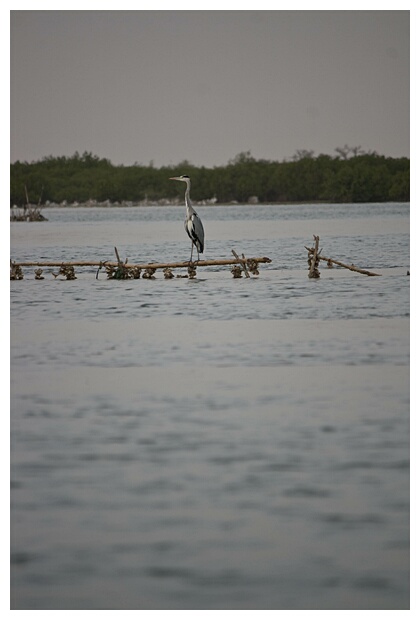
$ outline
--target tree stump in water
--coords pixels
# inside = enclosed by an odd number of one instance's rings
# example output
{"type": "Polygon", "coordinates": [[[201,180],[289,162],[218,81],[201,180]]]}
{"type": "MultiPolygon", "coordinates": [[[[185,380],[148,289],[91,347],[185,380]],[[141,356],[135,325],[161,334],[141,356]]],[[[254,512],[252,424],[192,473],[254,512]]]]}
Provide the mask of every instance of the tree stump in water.
{"type": "Polygon", "coordinates": [[[318,268],[319,264],[318,250],[319,248],[319,236],[313,235],[315,243],[314,247],[308,250],[308,259],[309,269],[308,278],[320,278],[320,273],[318,268]]]}

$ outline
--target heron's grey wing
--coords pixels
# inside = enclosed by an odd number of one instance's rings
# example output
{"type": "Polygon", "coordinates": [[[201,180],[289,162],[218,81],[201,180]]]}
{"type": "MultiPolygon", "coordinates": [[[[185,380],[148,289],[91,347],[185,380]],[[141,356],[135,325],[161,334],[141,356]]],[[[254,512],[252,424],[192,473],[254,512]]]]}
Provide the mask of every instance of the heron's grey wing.
{"type": "Polygon", "coordinates": [[[204,239],[205,235],[204,232],[204,228],[200,218],[195,212],[191,219],[192,227],[191,225],[192,230],[191,231],[193,240],[199,252],[202,253],[204,249],[204,239]]]}

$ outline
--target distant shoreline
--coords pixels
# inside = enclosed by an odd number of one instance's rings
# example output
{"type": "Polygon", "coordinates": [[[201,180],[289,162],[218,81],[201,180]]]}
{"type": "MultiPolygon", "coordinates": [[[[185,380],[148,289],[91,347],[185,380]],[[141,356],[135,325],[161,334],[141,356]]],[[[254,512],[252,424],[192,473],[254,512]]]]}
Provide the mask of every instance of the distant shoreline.
{"type": "MultiPolygon", "coordinates": [[[[109,201],[99,202],[63,203],[54,203],[35,205],[28,205],[28,208],[46,209],[59,208],[129,208],[133,207],[137,208],[148,207],[166,207],[170,206],[177,207],[183,207],[185,202],[178,200],[162,199],[158,201],[136,202],[113,202],[109,201]]],[[[410,205],[410,201],[387,201],[357,202],[331,202],[320,200],[315,200],[311,201],[297,201],[253,202],[254,203],[233,201],[227,202],[220,202],[204,201],[192,202],[195,207],[212,206],[216,207],[221,206],[225,207],[246,206],[288,206],[311,205],[342,205],[349,204],[353,205],[386,204],[398,203],[410,205]]],[[[24,209],[15,204],[11,209],[24,209]]]]}

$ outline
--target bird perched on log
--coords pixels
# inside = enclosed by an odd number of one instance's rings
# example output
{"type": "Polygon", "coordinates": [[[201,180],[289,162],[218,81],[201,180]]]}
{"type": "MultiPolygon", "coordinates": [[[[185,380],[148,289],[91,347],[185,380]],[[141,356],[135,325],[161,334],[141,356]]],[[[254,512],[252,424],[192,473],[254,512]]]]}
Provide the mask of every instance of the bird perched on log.
{"type": "Polygon", "coordinates": [[[195,245],[199,261],[199,254],[204,252],[204,228],[200,218],[192,206],[190,199],[190,190],[191,182],[190,177],[186,175],[176,177],[171,177],[170,180],[174,180],[181,181],[186,183],[185,199],[186,211],[186,215],[184,223],[184,227],[192,242],[191,250],[190,263],[192,262],[193,250],[195,245]]]}

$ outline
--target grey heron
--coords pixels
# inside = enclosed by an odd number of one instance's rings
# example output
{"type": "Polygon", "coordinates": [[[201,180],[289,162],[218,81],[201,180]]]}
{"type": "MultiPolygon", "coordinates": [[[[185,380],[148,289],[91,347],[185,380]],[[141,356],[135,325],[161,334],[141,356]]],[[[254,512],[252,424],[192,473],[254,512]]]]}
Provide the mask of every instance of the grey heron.
{"type": "Polygon", "coordinates": [[[170,180],[174,180],[181,181],[186,183],[185,199],[186,211],[186,215],[184,225],[185,230],[192,241],[190,262],[192,262],[192,258],[194,246],[196,247],[199,261],[199,254],[204,252],[204,229],[200,218],[192,206],[190,199],[190,189],[191,181],[189,175],[183,175],[176,177],[171,177],[170,180]]]}

